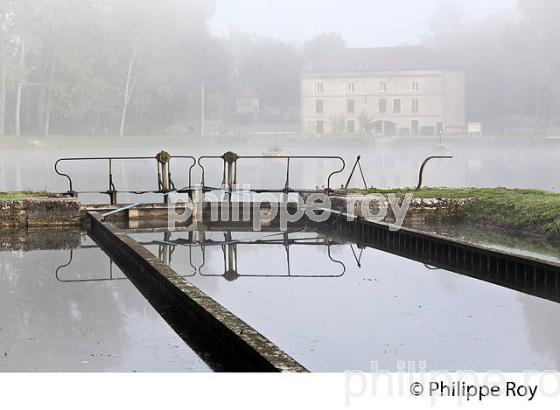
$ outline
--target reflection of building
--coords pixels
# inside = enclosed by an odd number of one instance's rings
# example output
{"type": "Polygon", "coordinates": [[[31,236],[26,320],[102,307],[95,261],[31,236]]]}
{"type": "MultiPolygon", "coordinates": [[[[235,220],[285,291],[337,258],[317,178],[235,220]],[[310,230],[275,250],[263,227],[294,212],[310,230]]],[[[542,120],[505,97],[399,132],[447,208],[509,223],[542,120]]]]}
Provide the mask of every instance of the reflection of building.
{"type": "Polygon", "coordinates": [[[373,133],[379,135],[433,135],[441,131],[448,133],[457,133],[465,131],[465,81],[463,72],[448,68],[438,55],[424,47],[396,47],[392,48],[347,48],[336,52],[320,62],[314,64],[305,70],[302,77],[302,128],[305,133],[373,133]]]}

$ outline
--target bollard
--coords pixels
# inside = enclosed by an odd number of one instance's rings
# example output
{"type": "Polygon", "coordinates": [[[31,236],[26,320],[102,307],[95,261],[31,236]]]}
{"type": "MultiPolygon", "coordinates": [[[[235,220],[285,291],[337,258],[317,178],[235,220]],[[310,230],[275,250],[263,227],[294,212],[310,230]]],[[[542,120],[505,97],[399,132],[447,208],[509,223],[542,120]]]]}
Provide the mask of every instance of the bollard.
{"type": "MultiPolygon", "coordinates": [[[[170,192],[171,188],[171,180],[170,161],[171,157],[170,154],[165,151],[162,151],[156,155],[156,159],[158,163],[158,183],[160,192],[165,194],[170,192]]],[[[168,203],[169,199],[166,194],[164,197],[164,203],[168,203]]]]}

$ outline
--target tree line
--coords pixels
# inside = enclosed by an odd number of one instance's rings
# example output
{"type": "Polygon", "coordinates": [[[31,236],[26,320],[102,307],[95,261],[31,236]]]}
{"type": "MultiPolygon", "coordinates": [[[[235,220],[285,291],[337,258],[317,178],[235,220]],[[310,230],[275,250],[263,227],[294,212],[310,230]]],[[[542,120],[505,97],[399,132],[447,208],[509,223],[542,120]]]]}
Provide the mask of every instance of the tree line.
{"type": "Polygon", "coordinates": [[[461,7],[450,3],[434,16],[430,33],[425,40],[426,44],[442,53],[449,63],[466,71],[467,91],[467,118],[474,122],[482,122],[489,128],[499,131],[509,127],[536,130],[537,134],[553,128],[560,129],[560,24],[560,3],[556,0],[518,0],[518,9],[493,15],[473,23],[466,22],[461,7]]]}
{"type": "MultiPolygon", "coordinates": [[[[261,105],[286,109],[300,106],[300,72],[307,63],[318,60],[335,49],[346,46],[343,37],[334,33],[321,34],[302,45],[237,33],[222,38],[212,35],[208,26],[215,7],[211,0],[0,0],[0,135],[47,135],[51,134],[114,135],[158,133],[178,127],[183,133],[186,124],[200,118],[202,84],[206,93],[206,116],[227,122],[235,120],[234,99],[245,88],[251,89],[260,100],[261,105]]],[[[424,43],[442,53],[448,61],[466,71],[468,119],[498,126],[535,121],[543,128],[557,125],[560,117],[560,25],[560,2],[553,0],[520,0],[516,18],[502,13],[472,24],[466,24],[459,8],[450,7],[435,14],[431,30],[424,43]]]]}
{"type": "MultiPolygon", "coordinates": [[[[157,1],[113,0],[0,0],[0,135],[13,134],[48,135],[52,133],[98,134],[153,133],[200,117],[200,89],[205,84],[208,116],[224,119],[231,115],[232,98],[243,87],[249,87],[257,93],[262,103],[284,108],[299,104],[299,75],[305,59],[297,47],[277,40],[234,34],[227,38],[211,36],[207,25],[213,11],[213,2],[204,0],[161,0],[157,1]]],[[[312,54],[318,52],[311,42],[307,47],[312,54]]],[[[323,37],[329,42],[329,34],[323,37]]]]}

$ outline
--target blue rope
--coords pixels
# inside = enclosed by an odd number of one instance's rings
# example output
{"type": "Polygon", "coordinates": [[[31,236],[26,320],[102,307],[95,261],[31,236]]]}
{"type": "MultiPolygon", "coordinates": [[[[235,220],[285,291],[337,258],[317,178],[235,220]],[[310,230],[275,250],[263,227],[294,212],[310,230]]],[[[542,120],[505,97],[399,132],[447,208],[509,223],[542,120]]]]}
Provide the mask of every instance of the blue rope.
{"type": "MultiPolygon", "coordinates": [[[[150,203],[150,199],[159,199],[159,196],[153,195],[132,204],[116,209],[106,213],[102,214],[102,217],[107,217],[126,211],[145,204],[150,203]]],[[[210,190],[214,192],[221,192],[228,193],[234,195],[241,195],[240,192],[247,193],[253,192],[249,190],[233,191],[221,188],[217,188],[209,187],[210,190]]],[[[165,197],[175,192],[185,190],[191,187],[185,187],[181,189],[175,189],[166,193],[157,195],[162,195],[165,197]]]]}

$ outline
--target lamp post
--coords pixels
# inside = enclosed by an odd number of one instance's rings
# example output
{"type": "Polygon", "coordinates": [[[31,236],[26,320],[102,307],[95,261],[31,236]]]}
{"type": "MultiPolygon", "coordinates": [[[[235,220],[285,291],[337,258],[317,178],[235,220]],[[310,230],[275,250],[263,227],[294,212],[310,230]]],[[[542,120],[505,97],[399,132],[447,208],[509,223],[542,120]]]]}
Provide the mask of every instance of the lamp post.
{"type": "Polygon", "coordinates": [[[201,91],[201,128],[200,126],[201,135],[202,137],[205,133],[205,86],[205,82],[202,82],[201,91]]]}

